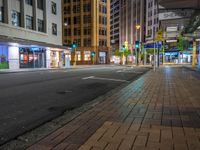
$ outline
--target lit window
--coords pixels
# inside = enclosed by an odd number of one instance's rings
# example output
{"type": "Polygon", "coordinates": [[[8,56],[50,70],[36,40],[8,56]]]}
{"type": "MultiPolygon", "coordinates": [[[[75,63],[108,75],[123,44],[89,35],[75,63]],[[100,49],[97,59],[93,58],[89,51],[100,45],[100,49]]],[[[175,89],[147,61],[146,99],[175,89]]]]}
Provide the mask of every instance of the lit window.
{"type": "Polygon", "coordinates": [[[91,52],[89,51],[84,51],[84,60],[86,61],[90,61],[91,59],[91,52]]]}
{"type": "Polygon", "coordinates": [[[76,51],[76,61],[81,61],[81,52],[80,51],[76,51]]]}

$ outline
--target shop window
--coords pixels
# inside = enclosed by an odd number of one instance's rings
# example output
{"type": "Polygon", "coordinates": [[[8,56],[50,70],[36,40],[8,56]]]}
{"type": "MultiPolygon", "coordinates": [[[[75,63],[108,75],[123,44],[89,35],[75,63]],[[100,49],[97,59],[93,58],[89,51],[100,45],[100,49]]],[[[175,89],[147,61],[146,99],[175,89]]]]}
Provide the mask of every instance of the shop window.
{"type": "Polygon", "coordinates": [[[20,26],[20,13],[14,10],[12,10],[11,15],[11,19],[13,27],[14,26],[20,26]]]}
{"type": "Polygon", "coordinates": [[[20,68],[42,68],[46,67],[45,50],[46,49],[35,47],[37,48],[19,48],[20,52],[20,68]]]}
{"type": "Polygon", "coordinates": [[[0,46],[0,69],[8,69],[9,68],[8,57],[8,50],[6,46],[0,46]]]}
{"type": "Polygon", "coordinates": [[[76,51],[76,61],[81,61],[81,52],[80,51],[76,51]]]}
{"type": "Polygon", "coordinates": [[[90,61],[91,59],[91,52],[89,51],[84,51],[84,60],[86,61],[90,61]]]}

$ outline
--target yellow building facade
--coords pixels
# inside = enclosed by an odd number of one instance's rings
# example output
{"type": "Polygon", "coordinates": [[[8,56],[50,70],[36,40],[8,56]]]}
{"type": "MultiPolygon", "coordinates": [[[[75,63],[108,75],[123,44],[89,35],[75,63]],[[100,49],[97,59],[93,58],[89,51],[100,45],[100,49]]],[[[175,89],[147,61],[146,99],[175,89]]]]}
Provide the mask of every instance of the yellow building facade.
{"type": "Polygon", "coordinates": [[[71,57],[71,62],[72,64],[76,61],[76,64],[105,64],[109,63],[110,55],[110,0],[63,0],[63,45],[69,45],[72,43],[76,43],[78,49],[72,50],[71,57]],[[76,60],[75,58],[75,52],[76,54],[76,60]]]}

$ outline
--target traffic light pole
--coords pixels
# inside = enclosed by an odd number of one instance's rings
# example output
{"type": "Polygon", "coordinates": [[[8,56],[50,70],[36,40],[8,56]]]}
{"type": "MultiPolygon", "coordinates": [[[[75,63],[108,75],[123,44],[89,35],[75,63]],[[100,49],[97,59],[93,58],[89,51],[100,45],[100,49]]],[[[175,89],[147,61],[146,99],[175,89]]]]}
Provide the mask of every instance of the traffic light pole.
{"type": "Polygon", "coordinates": [[[76,67],[76,63],[77,59],[76,61],[77,57],[76,52],[76,48],[74,48],[75,55],[74,62],[74,67],[76,67]]]}

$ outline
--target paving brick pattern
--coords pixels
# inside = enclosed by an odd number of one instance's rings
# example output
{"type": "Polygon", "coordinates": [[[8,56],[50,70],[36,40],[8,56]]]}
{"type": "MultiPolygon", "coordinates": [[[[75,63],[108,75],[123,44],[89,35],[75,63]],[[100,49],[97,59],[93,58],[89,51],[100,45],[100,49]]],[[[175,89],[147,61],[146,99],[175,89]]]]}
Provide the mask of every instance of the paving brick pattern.
{"type": "Polygon", "coordinates": [[[82,114],[66,125],[29,148],[29,150],[77,150],[75,149],[84,150],[200,150],[200,81],[195,72],[181,67],[166,67],[160,69],[155,73],[151,71],[123,89],[111,96],[107,96],[105,101],[104,101],[82,114]]]}

